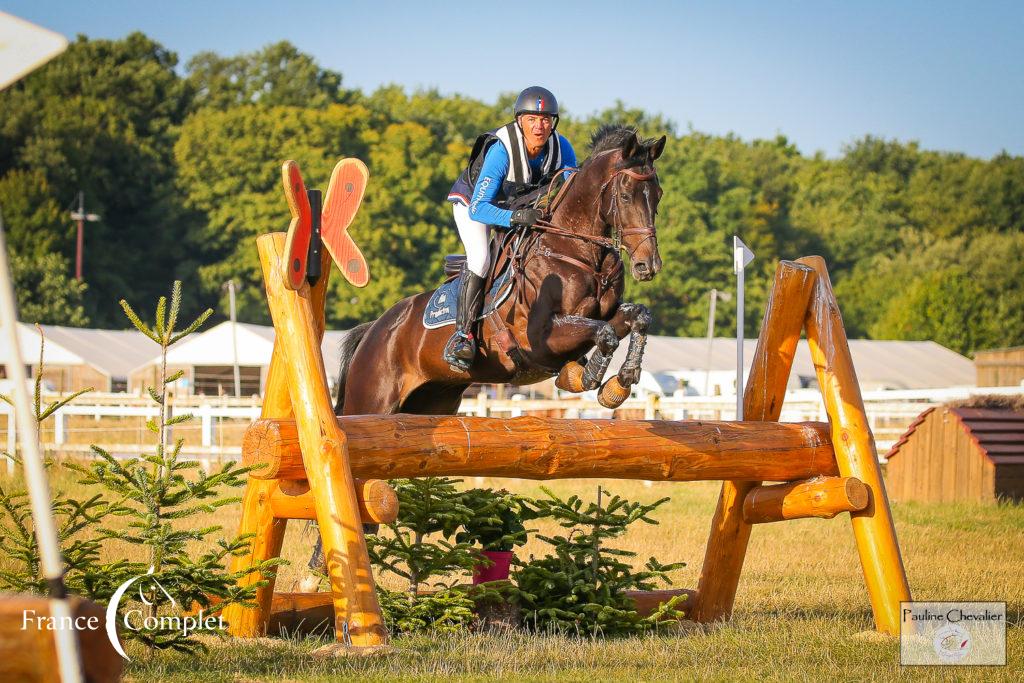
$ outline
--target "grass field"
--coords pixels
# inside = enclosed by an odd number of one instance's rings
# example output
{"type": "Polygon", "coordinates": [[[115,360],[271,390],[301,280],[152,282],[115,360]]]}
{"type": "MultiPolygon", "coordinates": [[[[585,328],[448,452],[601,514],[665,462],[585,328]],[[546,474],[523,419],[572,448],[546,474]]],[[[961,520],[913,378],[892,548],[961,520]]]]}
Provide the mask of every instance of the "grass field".
{"type": "MultiPolygon", "coordinates": [[[[605,640],[512,634],[398,638],[392,655],[362,660],[320,660],[308,655],[324,641],[260,640],[210,643],[210,653],[198,659],[165,652],[148,661],[141,651],[126,671],[131,681],[320,681],[349,679],[390,681],[446,679],[465,680],[831,680],[950,679],[1024,680],[1022,617],[1024,595],[1024,505],[924,505],[896,503],[894,513],[914,598],[937,600],[966,599],[1007,601],[1010,614],[1006,667],[966,668],[900,668],[897,640],[870,635],[871,617],[848,518],[806,520],[760,526],[754,530],[731,624],[707,628],[689,625],[670,633],[638,639],[605,640]]],[[[672,499],[655,514],[661,525],[638,528],[619,546],[665,561],[686,561],[689,566],[673,575],[675,587],[696,587],[711,516],[717,499],[718,483],[677,484],[604,481],[603,485],[614,493],[646,501],[670,495],[672,499]]],[[[281,569],[277,588],[288,591],[301,575],[308,551],[302,523],[291,522],[285,544],[285,557],[294,563],[281,569]]],[[[555,492],[594,496],[597,481],[550,482],[555,492]]],[[[538,482],[485,479],[485,484],[538,495],[538,482]]],[[[232,531],[237,525],[238,508],[231,508],[215,520],[232,531]]],[[[531,542],[519,555],[543,552],[542,544],[531,542]]]]}

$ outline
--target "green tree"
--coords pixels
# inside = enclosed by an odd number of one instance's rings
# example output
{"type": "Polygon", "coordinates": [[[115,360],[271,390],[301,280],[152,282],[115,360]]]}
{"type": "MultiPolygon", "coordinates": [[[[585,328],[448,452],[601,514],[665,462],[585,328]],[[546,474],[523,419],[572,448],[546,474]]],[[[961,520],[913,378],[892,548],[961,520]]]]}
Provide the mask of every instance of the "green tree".
{"type": "Polygon", "coordinates": [[[209,107],[221,110],[252,104],[261,104],[267,106],[291,106],[307,108],[323,108],[329,105],[348,101],[354,94],[342,89],[342,74],[320,67],[311,56],[302,53],[287,40],[268,45],[256,52],[224,57],[209,51],[197,53],[186,65],[187,81],[195,93],[193,104],[196,108],[209,107]]]}
{"type": "MultiPolygon", "coordinates": [[[[177,56],[143,35],[137,32],[119,41],[89,40],[81,35],[63,55],[1,94],[0,105],[5,114],[0,123],[0,175],[24,183],[22,193],[37,193],[42,178],[51,203],[70,210],[79,191],[85,192],[88,211],[100,214],[103,220],[88,225],[83,272],[90,285],[85,301],[86,312],[96,325],[116,326],[124,323],[112,303],[125,291],[133,303],[156,294],[184,260],[181,230],[186,218],[173,188],[174,168],[170,150],[189,103],[189,89],[174,71],[177,56]]],[[[38,244],[50,239],[50,248],[71,259],[75,246],[69,220],[63,217],[43,228],[49,237],[37,232],[38,244]]]]}
{"type": "Polygon", "coordinates": [[[22,320],[43,324],[63,325],[76,327],[85,326],[90,322],[83,305],[87,285],[69,276],[70,263],[58,253],[22,255],[10,254],[10,263],[13,282],[18,299],[19,315],[22,320]]]}
{"type": "MultiPolygon", "coordinates": [[[[332,167],[342,156],[368,157],[360,135],[367,113],[360,106],[332,105],[324,109],[247,105],[224,111],[202,109],[186,121],[174,150],[179,169],[177,181],[186,206],[203,217],[184,238],[195,256],[199,290],[207,301],[224,296],[221,285],[231,278],[240,284],[237,303],[239,320],[267,323],[269,319],[263,292],[262,278],[254,241],[262,233],[287,230],[290,216],[281,185],[281,164],[288,159],[298,160],[307,188],[326,188],[332,167]]],[[[364,241],[358,227],[352,227],[357,242],[364,241]]]]}

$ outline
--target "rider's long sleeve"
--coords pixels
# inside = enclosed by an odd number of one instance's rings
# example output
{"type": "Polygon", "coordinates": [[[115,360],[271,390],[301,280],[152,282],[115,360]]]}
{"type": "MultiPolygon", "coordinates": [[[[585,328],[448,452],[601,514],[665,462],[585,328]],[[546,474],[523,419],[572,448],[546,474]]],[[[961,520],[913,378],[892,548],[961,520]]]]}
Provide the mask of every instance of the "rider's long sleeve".
{"type": "MultiPolygon", "coordinates": [[[[510,227],[512,211],[498,207],[494,203],[508,174],[510,162],[507,151],[502,144],[493,144],[487,152],[469,205],[469,214],[472,219],[481,223],[503,227],[510,227]]],[[[562,167],[575,167],[577,162],[573,147],[566,138],[556,133],[560,144],[562,167]]],[[[543,162],[543,155],[530,160],[530,164],[539,169],[543,162]]]]}
{"type": "Polygon", "coordinates": [[[469,206],[469,214],[472,219],[481,223],[503,227],[510,227],[512,211],[500,208],[494,205],[494,201],[502,187],[504,180],[508,173],[510,161],[507,152],[502,144],[492,144],[486,155],[469,206]]]}

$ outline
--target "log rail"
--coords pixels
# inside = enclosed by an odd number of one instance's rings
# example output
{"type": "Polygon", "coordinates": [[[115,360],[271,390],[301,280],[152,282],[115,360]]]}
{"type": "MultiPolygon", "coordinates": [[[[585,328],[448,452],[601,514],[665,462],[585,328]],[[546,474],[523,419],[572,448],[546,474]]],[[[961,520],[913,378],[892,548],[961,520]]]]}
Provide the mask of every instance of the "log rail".
{"type": "MultiPolygon", "coordinates": [[[[791,481],[838,474],[827,423],[605,420],[575,420],[529,417],[511,419],[398,415],[338,417],[338,425],[344,434],[354,477],[365,479],[434,476],[484,476],[534,479],[579,478],[604,478],[673,481],[717,480],[740,476],[754,480],[791,481]]],[[[287,419],[262,419],[251,425],[243,440],[243,461],[249,466],[262,465],[251,476],[264,479],[306,479],[295,422],[287,419]]]]}

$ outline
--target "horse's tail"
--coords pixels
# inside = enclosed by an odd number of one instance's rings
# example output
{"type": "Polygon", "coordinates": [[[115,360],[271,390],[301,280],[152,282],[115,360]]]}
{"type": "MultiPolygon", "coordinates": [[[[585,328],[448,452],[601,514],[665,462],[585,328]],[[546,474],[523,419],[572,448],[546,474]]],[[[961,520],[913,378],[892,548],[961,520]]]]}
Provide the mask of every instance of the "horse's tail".
{"type": "Polygon", "coordinates": [[[334,408],[335,415],[341,415],[344,407],[344,400],[347,377],[351,361],[357,348],[362,341],[369,328],[376,321],[370,321],[356,326],[347,332],[340,343],[340,367],[336,385],[337,397],[334,408]]]}

